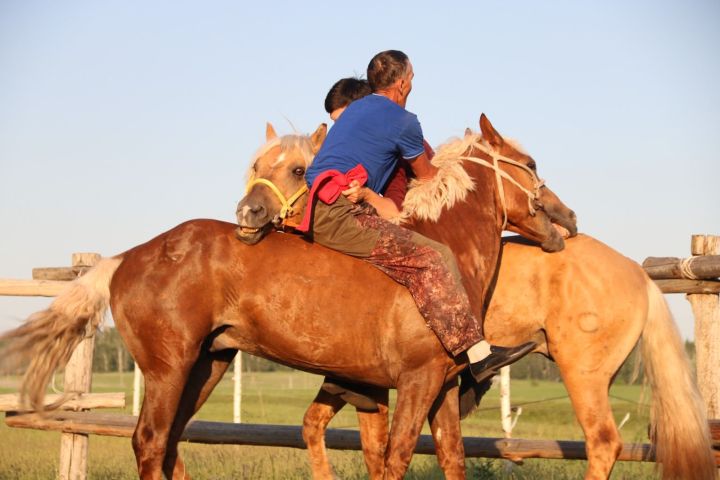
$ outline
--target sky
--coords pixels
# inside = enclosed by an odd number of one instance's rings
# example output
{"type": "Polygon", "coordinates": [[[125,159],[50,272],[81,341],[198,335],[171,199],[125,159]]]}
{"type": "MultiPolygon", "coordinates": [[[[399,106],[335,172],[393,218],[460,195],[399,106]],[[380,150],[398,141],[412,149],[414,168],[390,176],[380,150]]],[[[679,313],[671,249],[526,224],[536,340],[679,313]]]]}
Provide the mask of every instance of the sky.
{"type": "MultiPolygon", "coordinates": [[[[380,50],[398,49],[408,53],[416,73],[407,108],[418,115],[429,143],[438,145],[470,128],[477,130],[479,116],[484,111],[502,134],[518,139],[533,156],[546,183],[578,214],[580,231],[596,237],[637,262],[649,256],[689,256],[691,234],[720,234],[717,187],[720,171],[720,4],[717,0],[581,1],[365,2],[346,6],[339,2],[134,1],[71,1],[1,0],[0,5],[0,278],[30,279],[33,267],[68,266],[73,252],[120,253],[188,219],[203,217],[234,221],[235,204],[241,198],[250,157],[264,141],[265,122],[272,122],[279,134],[311,132],[328,119],[322,105],[328,89],[338,78],[364,74],[369,59],[380,50]]],[[[0,332],[16,326],[26,315],[48,303],[47,299],[0,297],[0,332]]],[[[684,338],[693,338],[693,315],[683,295],[667,295],[684,338]]]]}

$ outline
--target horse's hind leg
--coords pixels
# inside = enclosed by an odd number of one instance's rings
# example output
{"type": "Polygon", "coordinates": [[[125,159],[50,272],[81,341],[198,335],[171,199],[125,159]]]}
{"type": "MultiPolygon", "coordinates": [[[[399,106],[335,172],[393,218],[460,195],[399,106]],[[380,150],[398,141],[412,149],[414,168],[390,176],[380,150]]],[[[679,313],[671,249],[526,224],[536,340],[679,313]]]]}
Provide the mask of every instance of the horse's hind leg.
{"type": "MultiPolygon", "coordinates": [[[[180,352],[173,352],[173,358],[161,359],[154,357],[152,363],[146,358],[136,358],[145,376],[145,393],[139,419],[132,439],[132,443],[138,467],[139,477],[144,480],[161,480],[163,473],[162,468],[166,454],[169,436],[183,391],[194,362],[195,358],[184,358],[180,352]]],[[[165,353],[170,356],[170,351],[165,353]]]]}
{"type": "Polygon", "coordinates": [[[346,403],[340,396],[329,393],[321,388],[312,403],[308,408],[304,416],[302,434],[308,450],[313,479],[334,479],[333,471],[328,458],[325,446],[325,434],[328,423],[346,403]]]}
{"type": "Polygon", "coordinates": [[[572,354],[557,352],[556,360],[572,403],[576,416],[585,434],[588,465],[585,478],[596,480],[608,478],[616,460],[622,449],[622,442],[610,408],[609,397],[609,388],[612,376],[622,362],[624,355],[614,352],[603,359],[603,363],[598,369],[597,356],[592,354],[592,348],[581,353],[572,354]]]}
{"type": "Polygon", "coordinates": [[[398,379],[397,392],[397,402],[392,422],[389,441],[385,457],[385,479],[401,479],[406,472],[411,459],[422,427],[432,405],[443,385],[445,373],[444,369],[435,368],[431,365],[426,365],[415,371],[405,373],[398,379]]]}
{"type": "Polygon", "coordinates": [[[460,426],[459,403],[459,387],[456,379],[444,386],[432,407],[428,416],[435,445],[438,461],[447,479],[465,479],[464,448],[460,426]]]}
{"type": "Polygon", "coordinates": [[[622,449],[622,442],[610,408],[608,393],[610,378],[606,377],[587,378],[587,375],[570,375],[565,377],[565,382],[578,420],[584,432],[586,440],[586,451],[588,463],[585,479],[608,479],[616,460],[622,449]]]}
{"type": "MultiPolygon", "coordinates": [[[[384,475],[384,457],[388,439],[388,389],[357,385],[350,391],[372,399],[377,404],[378,410],[370,411],[356,408],[360,429],[361,443],[365,462],[371,479],[382,479],[384,475]]],[[[308,408],[303,419],[303,438],[307,446],[311,464],[313,479],[333,479],[333,471],[328,459],[325,444],[325,437],[327,426],[332,419],[347,403],[340,395],[331,393],[321,387],[313,402],[308,408]]]]}
{"type": "Polygon", "coordinates": [[[236,350],[227,349],[217,352],[211,352],[203,350],[191,371],[180,401],[167,444],[167,449],[163,466],[163,470],[167,478],[189,480],[190,476],[186,471],[185,466],[178,452],[178,443],[187,424],[192,417],[205,402],[216,385],[222,378],[236,354],[236,350]]]}
{"type": "Polygon", "coordinates": [[[382,479],[384,476],[384,459],[389,437],[388,420],[388,416],[389,390],[377,388],[371,389],[363,393],[370,394],[370,390],[374,390],[372,397],[377,401],[378,407],[378,411],[368,411],[360,409],[356,409],[358,418],[363,452],[365,463],[368,470],[370,479],[382,479]]]}

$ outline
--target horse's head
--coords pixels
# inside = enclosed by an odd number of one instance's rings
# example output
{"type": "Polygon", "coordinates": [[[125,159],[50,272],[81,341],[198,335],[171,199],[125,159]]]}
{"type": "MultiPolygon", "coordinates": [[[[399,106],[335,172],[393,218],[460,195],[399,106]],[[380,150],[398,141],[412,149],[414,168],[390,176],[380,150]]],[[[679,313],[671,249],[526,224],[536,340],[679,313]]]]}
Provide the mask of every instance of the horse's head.
{"type": "Polygon", "coordinates": [[[324,141],[328,129],[324,123],[311,135],[286,135],[279,138],[272,127],[268,122],[266,133],[266,144],[260,148],[253,161],[245,194],[238,204],[236,212],[238,227],[236,231],[237,238],[248,244],[254,244],[260,241],[271,228],[286,225],[295,226],[299,224],[303,214],[307,196],[307,188],[304,177],[306,169],[324,141]]]}
{"type": "Polygon", "coordinates": [[[566,228],[572,237],[577,234],[576,216],[544,183],[538,176],[536,162],[514,142],[503,138],[494,128],[486,116],[482,114],[480,120],[480,126],[482,137],[491,148],[491,152],[487,152],[491,158],[497,173],[498,197],[503,209],[500,212],[503,229],[507,229],[539,243],[544,251],[558,251],[564,249],[564,239],[553,226],[553,222],[566,228]]]}

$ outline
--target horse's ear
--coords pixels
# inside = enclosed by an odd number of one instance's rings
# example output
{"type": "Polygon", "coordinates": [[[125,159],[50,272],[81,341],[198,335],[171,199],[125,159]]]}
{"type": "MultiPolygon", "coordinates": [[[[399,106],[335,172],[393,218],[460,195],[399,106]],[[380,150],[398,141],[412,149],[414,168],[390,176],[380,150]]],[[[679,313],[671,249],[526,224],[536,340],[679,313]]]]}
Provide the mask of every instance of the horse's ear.
{"type": "Polygon", "coordinates": [[[472,130],[470,128],[466,128],[464,134],[465,137],[472,136],[473,134],[472,130]]]}
{"type": "Polygon", "coordinates": [[[493,148],[498,149],[503,146],[504,140],[502,136],[496,131],[487,117],[483,112],[480,118],[480,128],[483,136],[493,148]]]}
{"type": "Polygon", "coordinates": [[[275,130],[271,124],[271,123],[267,122],[266,125],[266,142],[268,142],[277,138],[277,134],[276,134],[275,130]]]}
{"type": "Polygon", "coordinates": [[[326,137],[327,131],[327,125],[323,122],[311,136],[310,138],[312,146],[313,153],[316,154],[321,147],[326,137]]]}

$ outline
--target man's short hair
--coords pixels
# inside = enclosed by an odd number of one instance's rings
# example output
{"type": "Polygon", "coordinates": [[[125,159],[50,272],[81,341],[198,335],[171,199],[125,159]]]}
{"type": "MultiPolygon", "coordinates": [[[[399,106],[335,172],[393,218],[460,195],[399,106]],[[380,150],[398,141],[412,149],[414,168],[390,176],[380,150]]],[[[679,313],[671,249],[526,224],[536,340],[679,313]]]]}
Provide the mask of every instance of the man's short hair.
{"type": "Polygon", "coordinates": [[[388,50],[379,53],[372,58],[368,66],[367,73],[368,81],[373,92],[385,89],[389,87],[406,73],[409,60],[408,56],[403,52],[396,50],[388,50]]]}
{"type": "Polygon", "coordinates": [[[348,77],[338,81],[332,86],[327,95],[324,103],[326,112],[330,114],[334,111],[340,108],[346,107],[353,101],[366,96],[372,93],[370,86],[366,80],[360,79],[353,77],[348,77]]]}

